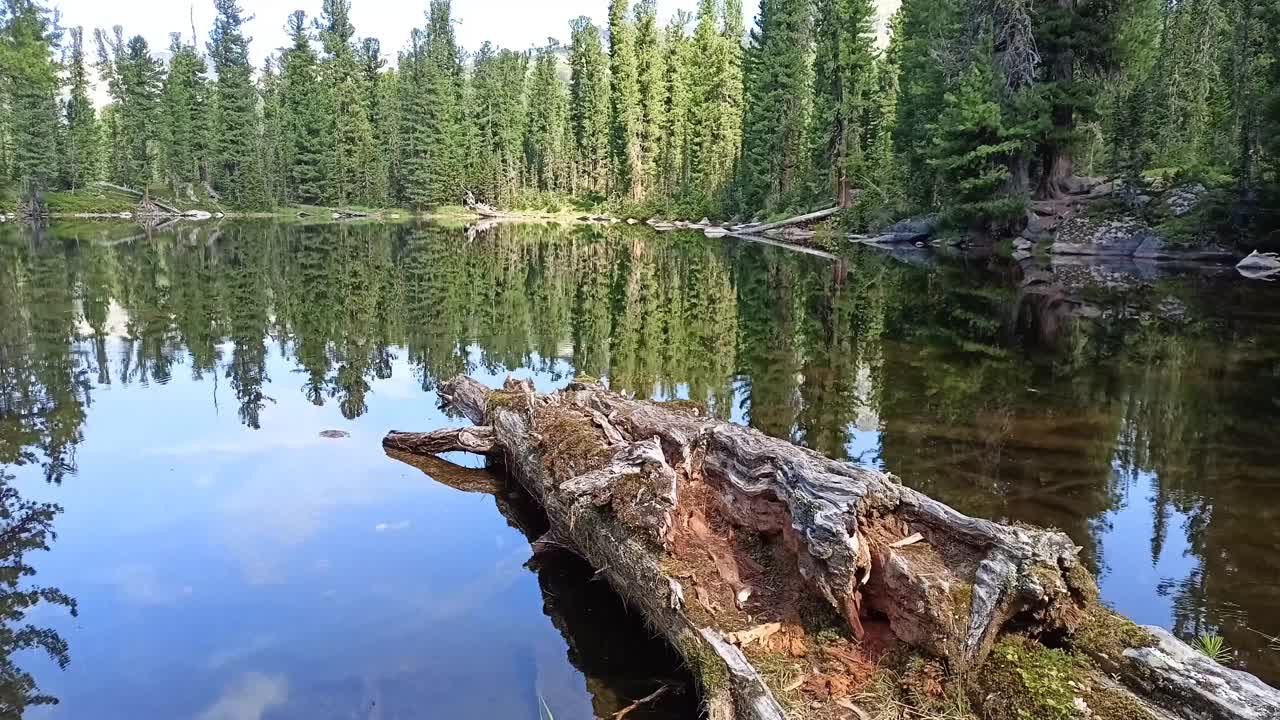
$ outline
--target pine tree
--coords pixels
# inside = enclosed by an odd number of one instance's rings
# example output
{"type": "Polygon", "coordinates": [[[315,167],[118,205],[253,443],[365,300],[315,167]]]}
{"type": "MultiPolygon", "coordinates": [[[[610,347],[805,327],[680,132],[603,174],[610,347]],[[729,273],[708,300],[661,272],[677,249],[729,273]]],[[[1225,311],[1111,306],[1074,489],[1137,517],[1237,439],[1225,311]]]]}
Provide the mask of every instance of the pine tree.
{"type": "Polygon", "coordinates": [[[9,131],[13,148],[11,177],[15,180],[23,197],[33,206],[42,205],[42,193],[53,185],[58,173],[59,157],[57,145],[58,109],[56,96],[59,88],[57,67],[51,54],[59,39],[46,9],[32,0],[5,0],[6,16],[0,41],[0,83],[9,105],[9,131]]]}
{"type": "Polygon", "coordinates": [[[380,171],[383,175],[383,195],[386,202],[391,202],[402,196],[401,191],[400,139],[401,125],[400,115],[401,107],[400,92],[401,74],[397,68],[379,74],[375,90],[377,98],[375,109],[375,123],[374,128],[377,147],[381,149],[380,171]]]}
{"type": "Polygon", "coordinates": [[[673,198],[687,188],[690,179],[688,162],[689,154],[689,128],[691,108],[691,45],[686,30],[692,19],[686,11],[678,11],[665,30],[664,47],[667,58],[664,81],[665,86],[662,135],[658,143],[659,152],[658,159],[660,177],[659,190],[668,198],[673,198]]]}
{"type": "Polygon", "coordinates": [[[972,62],[955,90],[945,94],[941,113],[928,129],[935,138],[929,162],[935,167],[948,192],[943,208],[943,221],[951,227],[981,234],[1007,229],[1008,223],[1024,213],[1025,199],[1001,194],[1010,173],[1007,163],[1010,156],[1021,148],[1021,141],[1004,127],[1002,107],[998,101],[990,57],[978,57],[972,62]]]}
{"type": "Polygon", "coordinates": [[[810,63],[813,29],[809,3],[805,0],[765,0],[752,35],[747,64],[748,79],[746,83],[748,95],[743,137],[744,148],[743,169],[740,179],[740,201],[745,209],[773,211],[795,202],[808,185],[809,152],[807,140],[808,124],[812,103],[812,67],[810,63]]]}
{"type": "Polygon", "coordinates": [[[162,71],[160,63],[151,57],[149,46],[143,36],[134,36],[125,43],[121,26],[115,26],[110,37],[100,31],[96,33],[99,49],[99,72],[108,82],[109,93],[116,107],[120,146],[116,150],[112,181],[142,189],[154,179],[158,153],[154,130],[158,122],[162,71]]]}
{"type": "MultiPolygon", "coordinates": [[[[1280,202],[1280,8],[1273,5],[1264,15],[1267,43],[1267,51],[1270,61],[1269,93],[1265,100],[1264,113],[1261,123],[1264,155],[1262,162],[1266,174],[1265,178],[1272,203],[1280,202]]],[[[1273,217],[1269,220],[1272,225],[1280,224],[1280,220],[1273,217]]]]}
{"type": "Polygon", "coordinates": [[[73,190],[96,178],[97,160],[97,133],[95,109],[89,96],[89,85],[83,43],[83,27],[70,28],[70,55],[67,65],[69,89],[64,109],[66,128],[65,142],[62,147],[62,179],[65,186],[73,190]]]}
{"type": "Polygon", "coordinates": [[[477,135],[472,160],[474,164],[470,187],[480,200],[499,205],[508,204],[519,187],[524,167],[525,110],[524,91],[528,65],[527,55],[506,49],[498,50],[486,42],[475,56],[471,87],[469,120],[477,135]]]}
{"type": "Polygon", "coordinates": [[[656,0],[639,0],[635,7],[635,51],[638,63],[638,96],[640,101],[639,154],[639,164],[636,168],[645,193],[652,194],[659,184],[661,177],[659,159],[665,124],[668,120],[666,114],[666,52],[658,26],[656,0]]]}
{"type": "Polygon", "coordinates": [[[385,205],[389,201],[392,153],[386,150],[395,147],[394,126],[394,92],[388,93],[383,81],[386,62],[382,57],[380,42],[374,38],[364,38],[356,45],[356,60],[361,80],[360,85],[371,133],[371,141],[366,150],[374,155],[361,164],[365,168],[364,181],[366,185],[365,202],[377,206],[385,205]]]}
{"type": "Polygon", "coordinates": [[[257,157],[260,139],[257,90],[253,82],[248,52],[249,39],[242,33],[244,20],[237,0],[214,0],[216,15],[208,49],[213,71],[217,78],[212,93],[212,113],[210,178],[214,188],[233,205],[240,207],[266,207],[264,168],[257,157]]]}
{"type": "Polygon", "coordinates": [[[404,185],[407,198],[415,207],[459,201],[462,194],[464,129],[462,118],[463,82],[461,60],[452,25],[450,0],[431,0],[426,32],[417,32],[411,41],[413,74],[402,86],[402,94],[411,100],[403,106],[403,126],[409,130],[402,135],[404,185]]]}
{"type": "Polygon", "coordinates": [[[743,108],[742,35],[741,13],[735,18],[729,18],[723,0],[700,0],[697,23],[692,42],[690,146],[691,183],[708,211],[722,207],[742,146],[743,108]]]}
{"type": "Polygon", "coordinates": [[[207,180],[208,142],[208,97],[207,64],[194,45],[184,43],[178,33],[171,34],[169,70],[164,80],[160,103],[161,109],[162,159],[165,179],[177,197],[185,187],[189,198],[194,199],[193,185],[207,180]]]}
{"type": "Polygon", "coordinates": [[[628,17],[628,0],[610,0],[609,11],[610,100],[611,114],[610,134],[611,162],[613,173],[611,184],[611,193],[638,201],[643,198],[644,191],[641,149],[641,126],[643,119],[639,81],[635,29],[628,17]]]}
{"type": "Polygon", "coordinates": [[[897,13],[890,20],[890,42],[873,66],[873,79],[865,106],[867,150],[863,173],[858,184],[861,191],[852,212],[847,217],[846,226],[862,228],[878,228],[895,221],[911,213],[903,189],[902,170],[895,155],[894,137],[897,121],[897,104],[901,56],[900,52],[901,14],[897,13]]]}
{"type": "Polygon", "coordinates": [[[288,27],[293,44],[284,53],[281,72],[282,155],[286,169],[287,189],[286,196],[290,202],[313,204],[322,202],[328,196],[325,174],[325,157],[327,124],[322,114],[323,108],[320,85],[318,58],[307,29],[305,13],[296,10],[290,17],[288,27]]]}
{"type": "Polygon", "coordinates": [[[378,184],[373,132],[368,105],[369,99],[362,70],[358,65],[352,43],[355,31],[350,19],[351,0],[324,0],[322,14],[318,23],[325,53],[325,60],[322,66],[326,99],[324,116],[330,127],[326,144],[328,188],[330,197],[339,204],[372,202],[378,184]]]}
{"type": "Polygon", "coordinates": [[[528,107],[525,142],[525,161],[531,186],[543,191],[563,191],[568,189],[568,171],[569,161],[564,143],[567,136],[568,110],[568,92],[558,73],[559,43],[550,38],[547,45],[539,50],[530,81],[527,101],[528,107]]]}
{"type": "Polygon", "coordinates": [[[1111,67],[1115,52],[1114,40],[1117,9],[1130,0],[1098,0],[1088,3],[1078,3],[1074,0],[1051,0],[1034,6],[1032,28],[1039,55],[1039,73],[1032,91],[1038,96],[1039,118],[1027,118],[1027,126],[1036,125],[1042,129],[1032,139],[1038,151],[1040,174],[1035,194],[1041,198],[1059,197],[1069,192],[1067,181],[1074,173],[1073,150],[1079,139],[1077,124],[1096,115],[1097,87],[1079,80],[1078,76],[1101,72],[1111,67]]]}
{"type": "Polygon", "coordinates": [[[814,68],[815,96],[811,127],[812,160],[817,194],[820,198],[835,198],[843,208],[851,206],[853,187],[866,185],[869,147],[873,139],[873,130],[869,125],[879,109],[872,101],[876,93],[874,68],[875,56],[875,8],[872,0],[818,0],[815,33],[818,42],[814,68]]]}
{"type": "Polygon", "coordinates": [[[574,192],[602,193],[606,191],[610,170],[609,151],[610,105],[610,83],[600,30],[586,17],[579,17],[570,24],[572,39],[569,56],[571,71],[570,116],[574,139],[575,180],[572,188],[574,192]]]}
{"type": "Polygon", "coordinates": [[[277,67],[281,64],[278,58],[268,57],[259,76],[259,93],[262,99],[262,133],[266,174],[265,180],[268,198],[273,206],[288,205],[288,166],[285,150],[286,137],[283,101],[283,82],[277,67]]]}
{"type": "Polygon", "coordinates": [[[947,43],[953,43],[959,35],[960,24],[955,0],[902,0],[899,26],[900,70],[897,101],[897,120],[894,130],[894,146],[904,181],[904,189],[909,203],[918,208],[925,209],[935,207],[939,193],[939,186],[935,168],[929,161],[932,151],[932,141],[929,129],[934,124],[942,108],[947,86],[945,69],[939,59],[946,55],[947,43]]]}

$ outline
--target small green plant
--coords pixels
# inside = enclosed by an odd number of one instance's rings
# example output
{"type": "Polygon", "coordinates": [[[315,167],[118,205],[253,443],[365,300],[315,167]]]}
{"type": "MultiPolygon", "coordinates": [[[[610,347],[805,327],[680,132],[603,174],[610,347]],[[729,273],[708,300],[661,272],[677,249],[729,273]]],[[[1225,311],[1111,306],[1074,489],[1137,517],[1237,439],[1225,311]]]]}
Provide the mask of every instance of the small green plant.
{"type": "Polygon", "coordinates": [[[1206,631],[1195,638],[1194,647],[1203,655],[1220,664],[1224,664],[1230,661],[1232,657],[1232,652],[1221,636],[1206,631]]]}

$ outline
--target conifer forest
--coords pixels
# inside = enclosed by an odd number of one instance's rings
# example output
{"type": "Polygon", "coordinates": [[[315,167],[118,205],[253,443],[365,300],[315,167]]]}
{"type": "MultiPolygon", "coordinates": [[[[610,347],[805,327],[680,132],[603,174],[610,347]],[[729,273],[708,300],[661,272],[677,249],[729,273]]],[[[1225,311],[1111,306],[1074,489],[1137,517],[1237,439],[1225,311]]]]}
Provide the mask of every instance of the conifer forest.
{"type": "Polygon", "coordinates": [[[252,68],[245,10],[237,0],[213,0],[217,17],[207,37],[176,28],[168,48],[151,47],[125,25],[103,28],[64,27],[42,0],[5,0],[0,7],[0,176],[9,198],[36,198],[99,180],[248,210],[312,204],[421,209],[461,203],[465,196],[502,208],[594,206],[634,215],[758,219],[838,204],[847,228],[870,231],[905,217],[936,212],[952,229],[1016,234],[1028,203],[1056,200],[1072,192],[1076,177],[1103,177],[1141,192],[1144,185],[1195,182],[1209,193],[1191,233],[1267,235],[1275,225],[1280,165],[1280,4],[1268,0],[905,0],[884,26],[875,0],[761,0],[752,28],[744,27],[742,0],[699,0],[695,9],[660,18],[655,0],[611,0],[603,27],[586,17],[565,20],[565,35],[533,50],[458,46],[451,0],[431,0],[423,21],[393,54],[359,32],[350,19],[351,0],[325,0],[318,18],[299,11],[284,19],[291,41],[252,68]],[[104,89],[110,103],[96,109],[93,94],[104,89]]]}
{"type": "Polygon", "coordinates": [[[1280,225],[1280,0],[0,0],[0,720],[392,720],[1280,720],[1280,225]]]}

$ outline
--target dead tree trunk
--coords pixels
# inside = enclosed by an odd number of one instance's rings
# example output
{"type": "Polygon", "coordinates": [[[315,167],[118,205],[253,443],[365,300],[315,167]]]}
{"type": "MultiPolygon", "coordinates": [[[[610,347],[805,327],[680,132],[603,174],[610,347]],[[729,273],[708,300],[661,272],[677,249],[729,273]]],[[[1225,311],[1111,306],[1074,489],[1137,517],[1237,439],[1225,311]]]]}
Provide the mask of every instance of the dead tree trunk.
{"type": "Polygon", "coordinates": [[[1096,585],[1065,534],[969,518],[879,472],[845,464],[744,427],[706,418],[683,409],[625,398],[599,385],[574,382],[560,394],[536,394],[528,383],[511,381],[499,392],[461,376],[441,388],[445,408],[470,420],[476,427],[421,434],[390,433],[385,446],[411,452],[477,451],[498,460],[546,509],[554,542],[573,548],[595,566],[680,652],[703,687],[710,717],[782,720],[787,716],[775,695],[802,688],[807,706],[848,707],[847,683],[827,673],[855,673],[857,645],[869,628],[887,626],[899,640],[944,662],[953,673],[976,668],[1005,630],[1058,641],[1077,632],[1096,609],[1096,585]],[[761,670],[772,656],[803,659],[815,670],[802,682],[776,684],[761,670]]]}
{"type": "Polygon", "coordinates": [[[742,235],[759,235],[766,232],[796,225],[816,222],[833,216],[840,211],[840,207],[833,207],[780,221],[764,224],[741,226],[733,230],[733,234],[742,235]]]}

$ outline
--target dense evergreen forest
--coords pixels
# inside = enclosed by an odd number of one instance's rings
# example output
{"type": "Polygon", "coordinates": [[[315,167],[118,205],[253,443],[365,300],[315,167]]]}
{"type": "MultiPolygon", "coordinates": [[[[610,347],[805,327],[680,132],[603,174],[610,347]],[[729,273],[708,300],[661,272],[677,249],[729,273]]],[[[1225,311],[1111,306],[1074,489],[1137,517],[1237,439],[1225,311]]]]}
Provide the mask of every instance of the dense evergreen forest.
{"type": "Polygon", "coordinates": [[[97,179],[248,210],[303,204],[428,207],[459,203],[466,193],[504,208],[608,204],[621,213],[752,218],[841,203],[849,226],[877,226],[907,215],[937,210],[952,227],[983,231],[1016,229],[1028,200],[1060,198],[1078,175],[1109,176],[1131,183],[1198,182],[1213,190],[1212,221],[1237,230],[1260,221],[1259,231],[1275,226],[1280,167],[1280,2],[1263,0],[904,0],[885,34],[878,32],[874,0],[761,0],[753,29],[742,27],[742,0],[699,0],[696,12],[659,18],[655,0],[609,0],[607,28],[584,16],[568,22],[568,45],[553,39],[537,51],[458,47],[450,0],[431,0],[424,19],[389,64],[378,39],[360,38],[350,19],[351,0],[324,0],[319,18],[296,12],[286,19],[292,42],[252,68],[244,12],[236,0],[214,0],[216,21],[206,40],[175,31],[162,63],[145,39],[120,26],[109,29],[62,28],[41,0],[1,0],[0,5],[0,177],[10,200],[38,201],[46,191],[78,189],[97,179]],[[92,100],[95,74],[112,100],[98,111],[92,100]]]}

